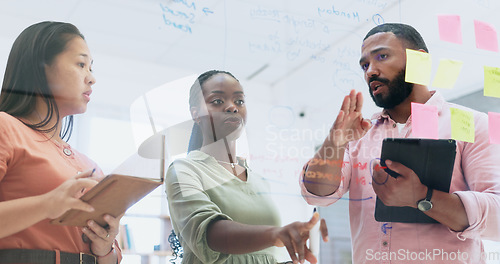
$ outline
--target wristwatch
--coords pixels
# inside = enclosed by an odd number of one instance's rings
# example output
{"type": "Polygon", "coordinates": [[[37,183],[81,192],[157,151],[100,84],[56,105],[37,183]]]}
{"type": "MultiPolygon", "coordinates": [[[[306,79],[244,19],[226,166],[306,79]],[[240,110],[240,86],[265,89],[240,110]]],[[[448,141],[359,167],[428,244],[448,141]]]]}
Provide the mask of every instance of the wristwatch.
{"type": "Polygon", "coordinates": [[[428,187],[427,193],[425,198],[417,202],[417,207],[420,211],[424,212],[430,210],[433,206],[432,202],[431,201],[433,190],[432,188],[428,187]]]}

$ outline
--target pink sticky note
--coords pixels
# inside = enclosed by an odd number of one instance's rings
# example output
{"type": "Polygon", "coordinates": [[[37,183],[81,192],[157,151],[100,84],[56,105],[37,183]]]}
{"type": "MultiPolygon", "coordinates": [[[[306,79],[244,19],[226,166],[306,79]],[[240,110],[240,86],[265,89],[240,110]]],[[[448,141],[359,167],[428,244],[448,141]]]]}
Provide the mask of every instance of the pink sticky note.
{"type": "Polygon", "coordinates": [[[462,44],[462,33],[460,20],[460,16],[456,15],[438,15],[438,19],[439,35],[441,40],[455,43],[462,44]]]}
{"type": "Polygon", "coordinates": [[[438,139],[438,111],[436,106],[421,104],[411,102],[412,132],[412,136],[416,138],[421,138],[438,139]]]}
{"type": "Polygon", "coordinates": [[[490,143],[493,144],[500,144],[500,113],[490,112],[488,112],[488,119],[489,135],[490,143]]]}
{"type": "Polygon", "coordinates": [[[495,28],[491,25],[482,21],[474,20],[475,35],[476,41],[476,46],[477,48],[491,51],[498,52],[498,43],[497,34],[495,28]]]}

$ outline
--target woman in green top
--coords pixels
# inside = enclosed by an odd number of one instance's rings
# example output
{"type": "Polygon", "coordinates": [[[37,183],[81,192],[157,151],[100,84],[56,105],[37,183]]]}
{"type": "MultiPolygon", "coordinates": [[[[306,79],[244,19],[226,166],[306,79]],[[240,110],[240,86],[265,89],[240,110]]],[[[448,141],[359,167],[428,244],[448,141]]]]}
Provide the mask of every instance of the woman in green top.
{"type": "MultiPolygon", "coordinates": [[[[246,109],[243,90],[239,82],[231,73],[222,71],[209,71],[200,75],[191,88],[189,102],[193,119],[195,123],[190,141],[187,158],[177,159],[169,167],[166,179],[167,194],[170,213],[174,229],[178,236],[184,251],[183,263],[243,263],[276,264],[276,246],[286,246],[291,258],[295,264],[306,260],[316,264],[316,258],[307,247],[306,242],[309,236],[309,231],[320,218],[316,213],[309,222],[297,222],[281,227],[277,209],[269,196],[269,187],[267,181],[249,169],[244,159],[235,156],[236,150],[236,141],[242,132],[246,121],[246,109]]],[[[322,219],[323,240],[327,240],[326,227],[322,219]]]]}

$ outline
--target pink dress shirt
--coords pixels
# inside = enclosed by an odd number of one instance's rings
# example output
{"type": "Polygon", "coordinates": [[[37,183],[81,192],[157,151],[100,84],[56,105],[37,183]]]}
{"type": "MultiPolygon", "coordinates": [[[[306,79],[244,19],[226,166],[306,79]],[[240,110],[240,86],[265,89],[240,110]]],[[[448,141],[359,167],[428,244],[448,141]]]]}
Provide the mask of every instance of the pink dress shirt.
{"type": "Polygon", "coordinates": [[[450,189],[450,193],[454,193],[459,196],[465,207],[470,226],[462,232],[456,232],[441,224],[417,224],[377,222],[374,218],[376,195],[371,185],[370,162],[380,156],[382,139],[389,137],[411,138],[411,115],[400,133],[396,124],[385,112],[375,114],[372,119],[373,126],[364,137],[357,141],[350,142],[345,152],[341,184],[338,190],[331,195],[322,197],[314,195],[307,191],[303,183],[303,174],[300,178],[302,195],[309,204],[323,206],[327,206],[335,202],[349,191],[349,211],[353,253],[353,263],[483,263],[492,256],[483,250],[482,239],[499,240],[500,202],[500,145],[489,144],[487,115],[462,106],[446,102],[436,91],[426,104],[438,106],[439,122],[439,139],[451,139],[450,107],[473,111],[475,125],[475,143],[457,141],[457,152],[450,189]]]}

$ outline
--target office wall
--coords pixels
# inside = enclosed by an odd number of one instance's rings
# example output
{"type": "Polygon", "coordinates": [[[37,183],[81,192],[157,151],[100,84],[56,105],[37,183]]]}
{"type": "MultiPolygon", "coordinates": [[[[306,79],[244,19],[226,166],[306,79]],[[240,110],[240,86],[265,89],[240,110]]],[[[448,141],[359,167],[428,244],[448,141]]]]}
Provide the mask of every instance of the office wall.
{"type": "MultiPolygon", "coordinates": [[[[221,69],[230,71],[239,78],[246,92],[249,115],[244,150],[254,170],[269,178],[285,223],[297,220],[306,220],[311,214],[311,209],[300,196],[298,185],[298,174],[304,163],[323,140],[333,122],[343,96],[351,89],[361,90],[365,98],[364,115],[369,118],[377,109],[371,101],[358,64],[362,39],[369,29],[383,22],[401,22],[411,24],[421,32],[429,47],[433,60],[433,75],[436,71],[440,57],[464,61],[464,66],[453,89],[439,89],[447,99],[455,99],[481,90],[483,86],[483,65],[500,67],[500,56],[498,52],[477,48],[473,20],[485,22],[500,31],[500,3],[494,0],[422,1],[398,0],[315,0],[311,1],[215,0],[196,1],[192,0],[85,0],[47,1],[19,0],[0,2],[0,68],[3,72],[10,47],[21,30],[32,23],[44,20],[59,20],[71,22],[78,26],[86,37],[94,59],[94,70],[97,81],[87,115],[79,116],[74,144],[99,162],[109,173],[137,149],[136,137],[146,138],[154,132],[148,128],[139,128],[132,122],[130,111],[131,104],[154,89],[188,76],[197,75],[209,69],[221,69]],[[438,16],[444,14],[460,16],[462,43],[452,43],[441,40],[438,28],[438,16]],[[123,125],[102,124],[92,119],[105,118],[119,120],[123,125]],[[106,128],[101,131],[91,124],[97,123],[106,128]]],[[[161,128],[173,126],[189,119],[186,95],[189,87],[188,83],[176,89],[167,89],[164,98],[159,98],[164,105],[165,118],[156,124],[161,128]]],[[[350,235],[346,227],[337,234],[342,240],[350,235]]],[[[345,215],[344,207],[338,205],[338,213],[345,215]]]]}

